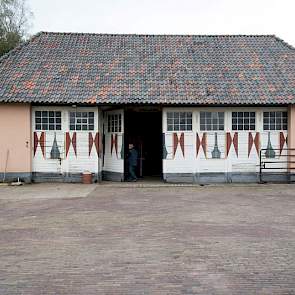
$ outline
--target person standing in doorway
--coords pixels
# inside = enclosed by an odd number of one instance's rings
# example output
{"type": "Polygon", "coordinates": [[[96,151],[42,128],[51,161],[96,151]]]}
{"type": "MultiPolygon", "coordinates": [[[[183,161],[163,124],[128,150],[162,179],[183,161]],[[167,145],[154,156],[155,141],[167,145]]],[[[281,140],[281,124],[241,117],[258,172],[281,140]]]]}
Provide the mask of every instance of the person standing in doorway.
{"type": "Polygon", "coordinates": [[[138,158],[138,153],[136,149],[135,149],[133,144],[131,142],[128,147],[129,147],[128,158],[128,164],[129,172],[128,181],[137,181],[136,170],[138,158]]]}

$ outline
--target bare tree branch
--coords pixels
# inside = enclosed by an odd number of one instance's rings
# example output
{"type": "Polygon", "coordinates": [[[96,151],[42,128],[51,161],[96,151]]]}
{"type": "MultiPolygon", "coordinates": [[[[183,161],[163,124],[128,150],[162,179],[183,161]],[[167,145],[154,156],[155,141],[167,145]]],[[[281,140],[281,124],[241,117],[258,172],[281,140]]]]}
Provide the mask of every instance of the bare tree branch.
{"type": "Polygon", "coordinates": [[[14,47],[23,39],[27,36],[27,34],[32,16],[32,14],[29,10],[26,4],[26,0],[0,0],[0,56],[14,47]]]}

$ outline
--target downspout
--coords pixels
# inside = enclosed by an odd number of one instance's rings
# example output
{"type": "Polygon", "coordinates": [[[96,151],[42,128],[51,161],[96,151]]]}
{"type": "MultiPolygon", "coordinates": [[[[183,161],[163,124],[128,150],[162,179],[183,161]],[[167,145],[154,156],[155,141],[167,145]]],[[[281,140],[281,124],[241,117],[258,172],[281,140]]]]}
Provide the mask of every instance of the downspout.
{"type": "Polygon", "coordinates": [[[9,149],[7,149],[6,157],[5,162],[5,166],[4,170],[3,181],[2,182],[4,183],[6,178],[6,174],[8,163],[9,153],[9,149]]]}

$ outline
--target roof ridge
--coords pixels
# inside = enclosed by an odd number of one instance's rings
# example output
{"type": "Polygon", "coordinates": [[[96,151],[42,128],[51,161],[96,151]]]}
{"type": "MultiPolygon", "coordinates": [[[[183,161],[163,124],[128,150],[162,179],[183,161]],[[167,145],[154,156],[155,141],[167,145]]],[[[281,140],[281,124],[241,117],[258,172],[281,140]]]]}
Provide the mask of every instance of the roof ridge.
{"type": "Polygon", "coordinates": [[[66,35],[87,35],[118,36],[151,36],[149,37],[162,36],[183,37],[259,37],[269,37],[273,38],[277,37],[273,34],[148,34],[138,33],[140,34],[134,33],[106,33],[84,32],[60,32],[46,31],[42,31],[38,33],[41,34],[45,34],[66,35]]]}
{"type": "Polygon", "coordinates": [[[0,63],[4,60],[8,58],[8,57],[12,55],[16,52],[20,50],[24,47],[26,46],[42,34],[42,32],[39,32],[35,34],[31,36],[31,37],[24,41],[20,42],[17,46],[6,53],[2,56],[0,58],[0,63]]]}

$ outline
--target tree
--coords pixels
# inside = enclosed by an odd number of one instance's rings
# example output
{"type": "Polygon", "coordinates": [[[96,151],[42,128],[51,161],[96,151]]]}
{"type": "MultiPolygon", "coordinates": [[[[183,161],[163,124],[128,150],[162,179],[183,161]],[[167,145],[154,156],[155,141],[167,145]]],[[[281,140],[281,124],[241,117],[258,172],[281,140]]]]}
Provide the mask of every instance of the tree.
{"type": "Polygon", "coordinates": [[[28,9],[26,5],[26,0],[0,0],[0,56],[6,53],[15,47],[26,37],[29,26],[29,19],[32,14],[28,9]]]}

